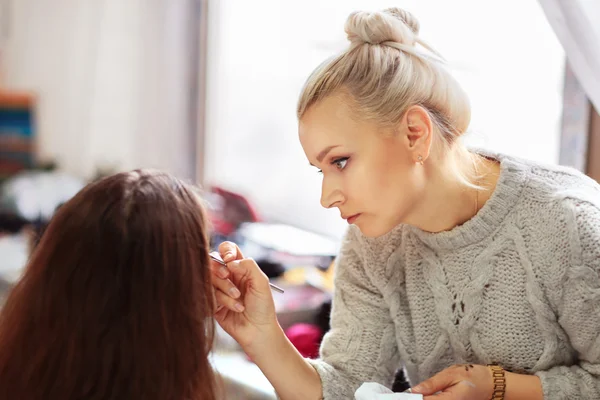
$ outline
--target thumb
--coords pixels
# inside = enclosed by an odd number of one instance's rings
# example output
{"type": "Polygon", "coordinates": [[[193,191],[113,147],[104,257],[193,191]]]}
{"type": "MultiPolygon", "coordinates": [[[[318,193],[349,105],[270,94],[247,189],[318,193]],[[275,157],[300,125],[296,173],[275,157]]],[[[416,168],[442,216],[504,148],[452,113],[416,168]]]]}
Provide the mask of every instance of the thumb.
{"type": "Polygon", "coordinates": [[[226,262],[230,262],[234,260],[240,260],[244,258],[243,254],[239,248],[234,242],[227,241],[220,244],[218,248],[221,258],[226,262]]]}
{"type": "Polygon", "coordinates": [[[441,372],[412,388],[412,393],[421,394],[425,396],[429,396],[441,391],[455,384],[452,374],[446,370],[441,372]]]}

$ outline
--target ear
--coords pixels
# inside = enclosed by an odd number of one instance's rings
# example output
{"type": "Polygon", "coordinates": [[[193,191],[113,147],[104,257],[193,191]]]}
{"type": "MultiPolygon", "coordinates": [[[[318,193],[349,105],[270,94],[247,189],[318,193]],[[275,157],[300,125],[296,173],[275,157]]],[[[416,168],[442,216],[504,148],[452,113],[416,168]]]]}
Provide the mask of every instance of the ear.
{"type": "Polygon", "coordinates": [[[415,105],[410,107],[406,112],[401,122],[404,135],[404,141],[410,154],[414,162],[417,163],[424,161],[429,157],[430,153],[433,134],[433,124],[428,112],[423,107],[415,105]]]}

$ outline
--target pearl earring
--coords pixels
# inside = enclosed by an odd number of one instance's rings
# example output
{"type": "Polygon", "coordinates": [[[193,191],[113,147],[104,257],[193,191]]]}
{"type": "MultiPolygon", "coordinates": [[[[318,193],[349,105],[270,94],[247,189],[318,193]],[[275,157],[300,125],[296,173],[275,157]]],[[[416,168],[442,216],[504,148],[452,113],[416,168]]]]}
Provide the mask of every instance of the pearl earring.
{"type": "Polygon", "coordinates": [[[420,154],[417,159],[418,160],[417,162],[421,165],[425,164],[424,163],[423,158],[420,154]]]}

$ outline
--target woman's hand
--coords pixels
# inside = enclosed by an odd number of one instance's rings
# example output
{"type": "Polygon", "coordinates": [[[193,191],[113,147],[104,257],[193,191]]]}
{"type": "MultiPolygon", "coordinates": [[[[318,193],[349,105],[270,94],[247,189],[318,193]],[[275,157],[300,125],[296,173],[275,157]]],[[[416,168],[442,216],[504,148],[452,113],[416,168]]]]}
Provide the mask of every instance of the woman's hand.
{"type": "Polygon", "coordinates": [[[491,370],[487,366],[466,364],[468,365],[455,365],[444,370],[413,388],[412,393],[420,394],[424,395],[424,400],[489,400],[492,396],[494,388],[491,370]]]}
{"type": "Polygon", "coordinates": [[[215,318],[222,328],[229,334],[248,352],[249,348],[253,346],[260,346],[261,339],[266,339],[270,333],[279,328],[276,315],[274,303],[267,276],[260,269],[254,260],[244,258],[238,246],[230,242],[224,242],[219,247],[220,256],[227,264],[227,268],[211,260],[212,279],[217,305],[215,318]]]}
{"type": "Polygon", "coordinates": [[[215,317],[221,327],[239,343],[247,354],[258,366],[271,383],[281,399],[317,399],[322,397],[322,389],[320,377],[316,371],[300,354],[285,335],[277,320],[273,298],[267,277],[253,260],[244,258],[238,247],[229,241],[219,245],[219,252],[222,258],[227,264],[226,268],[212,260],[211,264],[216,301],[218,305],[215,317]],[[238,302],[243,308],[237,307],[238,302]]]}

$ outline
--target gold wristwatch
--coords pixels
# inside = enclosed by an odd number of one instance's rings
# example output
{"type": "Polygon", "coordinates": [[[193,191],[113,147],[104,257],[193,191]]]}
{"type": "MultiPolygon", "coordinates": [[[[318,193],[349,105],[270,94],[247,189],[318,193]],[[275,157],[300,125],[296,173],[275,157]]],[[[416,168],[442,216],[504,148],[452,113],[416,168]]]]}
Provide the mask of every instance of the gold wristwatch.
{"type": "Polygon", "coordinates": [[[490,400],[504,400],[505,396],[506,387],[506,383],[505,370],[497,364],[491,364],[487,366],[491,369],[492,373],[494,388],[492,396],[490,400]]]}

